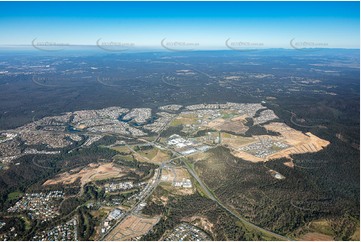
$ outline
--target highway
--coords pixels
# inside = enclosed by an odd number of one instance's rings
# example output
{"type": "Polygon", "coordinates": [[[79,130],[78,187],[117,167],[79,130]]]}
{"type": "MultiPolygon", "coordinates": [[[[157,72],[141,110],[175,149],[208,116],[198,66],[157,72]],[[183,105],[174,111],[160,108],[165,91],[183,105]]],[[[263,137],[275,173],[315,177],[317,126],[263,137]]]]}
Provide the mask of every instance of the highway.
{"type": "MultiPolygon", "coordinates": [[[[271,236],[279,240],[290,240],[290,239],[286,237],[265,229],[258,226],[248,221],[227,207],[216,197],[211,193],[209,189],[203,182],[199,177],[195,171],[189,166],[189,164],[184,161],[183,162],[183,163],[185,167],[188,171],[194,178],[197,181],[208,198],[214,201],[220,206],[238,219],[243,223],[248,226],[254,229],[263,233],[271,236]]],[[[154,142],[147,142],[149,143],[163,148],[163,149],[171,151],[174,154],[179,155],[171,160],[182,158],[187,157],[173,150],[168,148],[157,142],[153,141],[154,142]]],[[[163,162],[161,167],[163,167],[164,163],[170,162],[172,160],[165,162],[163,162]]]]}
{"type": "Polygon", "coordinates": [[[208,188],[198,176],[194,170],[185,162],[183,162],[185,166],[188,171],[197,181],[203,190],[210,199],[216,202],[220,206],[238,219],[243,223],[248,226],[263,233],[271,236],[279,240],[290,240],[290,239],[284,236],[277,234],[273,232],[260,227],[246,220],[228,208],[217,198],[210,192],[208,188]]]}
{"type": "MultiPolygon", "coordinates": [[[[210,199],[216,202],[218,205],[231,214],[247,226],[263,233],[279,240],[286,241],[291,239],[260,227],[248,221],[224,205],[209,189],[203,182],[199,177],[195,171],[191,168],[189,164],[183,161],[185,167],[192,176],[199,184],[206,196],[210,199]]],[[[155,140],[151,142],[144,140],[140,140],[149,145],[155,145],[163,149],[171,152],[177,156],[167,161],[164,161],[160,166],[158,174],[153,186],[150,190],[148,194],[141,199],[132,209],[127,212],[125,216],[114,225],[106,234],[107,234],[121,222],[124,218],[133,213],[133,212],[139,204],[147,199],[159,184],[161,175],[161,171],[165,164],[170,162],[173,160],[180,158],[184,158],[187,157],[169,148],[158,142],[157,141],[159,137],[158,135],[155,140]]],[[[101,237],[103,239],[107,236],[105,235],[101,237]]]]}
{"type": "Polygon", "coordinates": [[[159,170],[155,178],[151,184],[150,183],[150,187],[147,192],[143,196],[130,210],[126,211],[116,223],[105,233],[101,236],[100,240],[104,240],[114,228],[116,228],[123,220],[129,216],[134,214],[134,212],[141,203],[147,200],[147,199],[152,193],[158,185],[160,181],[161,175],[161,168],[159,168],[159,170]]]}

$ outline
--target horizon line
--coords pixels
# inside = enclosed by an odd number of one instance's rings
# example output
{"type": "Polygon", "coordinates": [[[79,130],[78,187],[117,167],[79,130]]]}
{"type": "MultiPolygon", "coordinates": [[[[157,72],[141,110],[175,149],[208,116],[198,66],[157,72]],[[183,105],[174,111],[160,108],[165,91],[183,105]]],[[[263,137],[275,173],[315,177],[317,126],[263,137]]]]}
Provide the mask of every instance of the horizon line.
{"type": "MultiPolygon", "coordinates": [[[[323,49],[327,50],[335,49],[358,50],[360,50],[360,47],[309,47],[295,48],[291,46],[289,47],[261,47],[255,48],[251,47],[247,47],[236,49],[231,49],[226,46],[222,47],[215,46],[214,48],[204,47],[206,48],[183,49],[179,49],[175,51],[183,52],[190,51],[188,52],[201,51],[207,51],[226,50],[230,50],[234,51],[241,50],[265,50],[276,49],[293,50],[314,49],[318,49],[322,50],[323,49]]],[[[99,49],[104,51],[104,46],[100,46],[95,44],[66,44],[62,45],[44,45],[36,46],[44,48],[49,47],[47,48],[62,47],[61,51],[70,50],[75,50],[68,47],[90,47],[99,49]]],[[[170,51],[169,49],[165,48],[161,45],[156,47],[154,46],[131,46],[130,48],[121,50],[115,48],[113,49],[109,48],[108,51],[119,51],[128,52],[134,50],[140,50],[144,49],[149,50],[161,50],[170,51]]],[[[27,44],[0,44],[0,48],[13,47],[27,47],[34,50],[40,50],[33,46],[35,45],[27,44]]],[[[104,45],[110,47],[120,47],[115,45],[104,45]]]]}

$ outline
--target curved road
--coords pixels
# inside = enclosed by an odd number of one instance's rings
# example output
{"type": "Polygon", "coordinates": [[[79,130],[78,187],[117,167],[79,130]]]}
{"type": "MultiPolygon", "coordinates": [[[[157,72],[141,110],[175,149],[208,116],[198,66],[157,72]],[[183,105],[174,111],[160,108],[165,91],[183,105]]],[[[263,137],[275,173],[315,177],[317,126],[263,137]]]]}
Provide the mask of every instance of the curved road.
{"type": "Polygon", "coordinates": [[[203,190],[210,199],[214,201],[224,209],[230,213],[246,225],[265,234],[269,235],[277,239],[282,240],[290,240],[290,239],[284,236],[277,234],[273,232],[260,227],[246,220],[228,208],[224,205],[211,193],[207,187],[198,176],[194,170],[186,163],[184,162],[186,168],[189,172],[197,181],[199,183],[203,190]]]}

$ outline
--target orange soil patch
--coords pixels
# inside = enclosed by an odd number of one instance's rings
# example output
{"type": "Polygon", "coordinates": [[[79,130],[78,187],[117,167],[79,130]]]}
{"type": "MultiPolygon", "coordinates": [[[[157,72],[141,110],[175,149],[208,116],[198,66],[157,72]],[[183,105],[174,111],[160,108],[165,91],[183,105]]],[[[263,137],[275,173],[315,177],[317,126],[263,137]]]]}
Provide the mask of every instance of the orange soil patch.
{"type": "Polygon", "coordinates": [[[168,196],[159,196],[161,197],[154,196],[154,193],[152,197],[151,196],[151,201],[157,204],[161,204],[160,203],[164,206],[166,206],[168,204],[169,198],[168,196]]]}
{"type": "Polygon", "coordinates": [[[242,116],[238,116],[230,119],[232,120],[230,121],[234,122],[239,121],[246,122],[246,117],[247,119],[248,115],[240,115],[242,116]]]}
{"type": "Polygon", "coordinates": [[[159,222],[160,218],[161,217],[148,218],[142,217],[138,215],[130,215],[114,228],[105,239],[107,241],[129,241],[134,238],[141,236],[147,233],[153,226],[159,222]]]}
{"type": "Polygon", "coordinates": [[[352,234],[351,240],[358,241],[360,241],[360,228],[361,227],[357,226],[356,230],[353,235],[352,234]]]}
{"type": "Polygon", "coordinates": [[[317,152],[321,150],[330,144],[330,142],[322,139],[316,136],[309,132],[305,134],[289,127],[283,123],[273,123],[271,124],[265,125],[265,128],[272,131],[279,132],[284,139],[291,147],[280,151],[267,157],[266,161],[267,160],[280,158],[285,157],[291,158],[289,157],[293,154],[310,153],[317,152]]]}
{"type": "MultiPolygon", "coordinates": [[[[265,125],[264,127],[269,130],[280,133],[280,136],[267,136],[269,135],[255,136],[249,139],[254,139],[255,143],[259,139],[256,139],[262,137],[276,141],[287,143],[290,147],[276,152],[271,154],[264,158],[260,158],[253,155],[247,152],[243,151],[238,151],[237,148],[247,145],[247,143],[242,144],[241,142],[238,146],[236,141],[230,141],[227,139],[222,139],[222,144],[226,144],[230,147],[232,151],[231,153],[236,157],[251,161],[252,162],[265,162],[272,159],[284,158],[288,158],[292,161],[291,155],[296,154],[308,153],[312,153],[317,152],[323,149],[331,143],[316,136],[309,132],[307,133],[303,133],[300,131],[291,128],[285,124],[277,122],[265,125]]],[[[295,165],[289,162],[283,163],[291,168],[295,165]]]]}
{"type": "Polygon", "coordinates": [[[295,165],[294,165],[293,161],[288,161],[290,162],[285,162],[283,163],[286,167],[287,166],[291,168],[294,168],[295,165]]]}
{"type": "Polygon", "coordinates": [[[86,128],[87,126],[84,124],[80,124],[75,128],[80,129],[81,129],[81,130],[86,128]]]}
{"type": "Polygon", "coordinates": [[[183,218],[182,221],[190,223],[196,226],[201,228],[206,231],[209,231],[213,233],[214,225],[214,224],[209,221],[206,217],[198,216],[193,216],[189,218],[183,218]]]}
{"type": "Polygon", "coordinates": [[[300,131],[291,128],[285,124],[283,123],[272,123],[264,126],[266,129],[280,133],[282,137],[284,137],[290,145],[300,145],[300,143],[305,144],[312,144],[317,150],[326,147],[329,143],[329,142],[318,137],[309,132],[305,134],[300,131]]]}
{"type": "Polygon", "coordinates": [[[167,205],[169,200],[170,199],[166,196],[161,196],[160,199],[163,205],[167,205]]]}
{"type": "Polygon", "coordinates": [[[251,154],[247,153],[243,151],[232,151],[231,154],[236,157],[239,158],[253,162],[260,162],[264,161],[263,159],[255,156],[251,154]]]}
{"type": "Polygon", "coordinates": [[[307,233],[302,236],[301,236],[300,240],[307,241],[332,241],[334,240],[332,236],[327,235],[315,232],[309,232],[311,233],[307,233]]]}
{"type": "Polygon", "coordinates": [[[67,172],[59,174],[55,178],[47,180],[43,185],[66,184],[71,184],[75,182],[79,177],[81,182],[82,186],[87,183],[91,181],[100,180],[111,178],[124,176],[126,174],[130,171],[130,169],[116,166],[112,163],[107,163],[99,165],[99,164],[92,163],[78,171],[77,173],[71,173],[67,172]]]}

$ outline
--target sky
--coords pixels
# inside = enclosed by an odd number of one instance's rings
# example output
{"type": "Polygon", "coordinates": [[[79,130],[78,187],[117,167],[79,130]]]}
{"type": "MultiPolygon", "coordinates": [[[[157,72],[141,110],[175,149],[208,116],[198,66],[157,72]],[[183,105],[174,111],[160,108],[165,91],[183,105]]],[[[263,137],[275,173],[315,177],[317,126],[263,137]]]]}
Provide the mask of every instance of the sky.
{"type": "Polygon", "coordinates": [[[122,48],[128,47],[149,48],[159,48],[164,47],[172,49],[215,49],[238,48],[290,48],[313,47],[342,48],[359,48],[360,37],[359,2],[0,2],[0,45],[65,45],[101,45],[107,48],[112,45],[122,48]]]}

